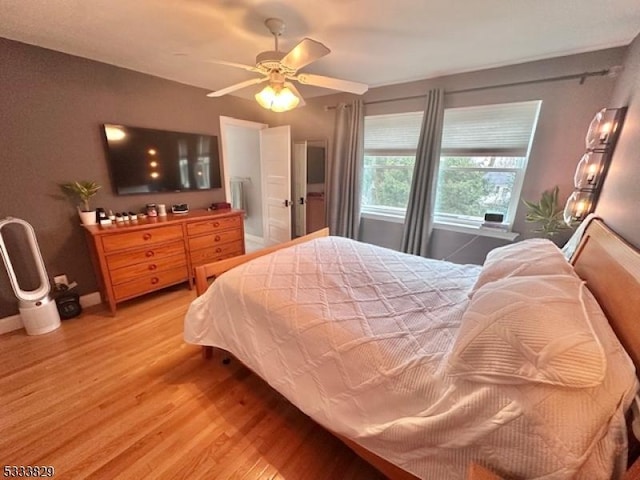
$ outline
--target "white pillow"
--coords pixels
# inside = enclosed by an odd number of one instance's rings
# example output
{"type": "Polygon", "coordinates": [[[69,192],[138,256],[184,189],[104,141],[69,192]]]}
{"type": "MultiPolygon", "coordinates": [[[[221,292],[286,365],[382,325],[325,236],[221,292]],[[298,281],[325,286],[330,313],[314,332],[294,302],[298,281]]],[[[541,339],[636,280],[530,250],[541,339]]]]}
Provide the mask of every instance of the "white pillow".
{"type": "Polygon", "coordinates": [[[516,384],[536,382],[575,388],[597,386],[603,381],[606,369],[606,358],[600,340],[594,332],[588,311],[596,311],[600,317],[592,320],[606,322],[606,318],[582,281],[575,276],[552,275],[548,276],[512,277],[490,283],[479,289],[471,300],[463,316],[461,326],[449,358],[448,374],[472,380],[503,384],[516,384]]]}
{"type": "Polygon", "coordinates": [[[552,241],[545,239],[529,239],[491,250],[487,256],[479,276],[469,295],[471,298],[479,288],[488,283],[505,278],[515,276],[549,275],[558,274],[573,274],[573,267],[568,262],[559,248],[552,241]]]}

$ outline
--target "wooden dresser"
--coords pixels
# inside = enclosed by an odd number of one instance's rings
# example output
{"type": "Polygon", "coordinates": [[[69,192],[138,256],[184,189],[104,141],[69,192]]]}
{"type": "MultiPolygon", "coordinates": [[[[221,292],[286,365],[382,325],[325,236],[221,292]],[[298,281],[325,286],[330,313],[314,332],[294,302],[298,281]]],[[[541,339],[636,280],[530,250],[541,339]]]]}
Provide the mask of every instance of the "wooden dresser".
{"type": "Polygon", "coordinates": [[[149,217],[142,220],[122,222],[107,226],[84,226],[103,302],[115,313],[117,303],[172,285],[187,281],[193,286],[193,267],[200,265],[244,254],[243,211],[231,210],[212,212],[201,210],[182,215],[169,215],[165,217],[149,217]]]}

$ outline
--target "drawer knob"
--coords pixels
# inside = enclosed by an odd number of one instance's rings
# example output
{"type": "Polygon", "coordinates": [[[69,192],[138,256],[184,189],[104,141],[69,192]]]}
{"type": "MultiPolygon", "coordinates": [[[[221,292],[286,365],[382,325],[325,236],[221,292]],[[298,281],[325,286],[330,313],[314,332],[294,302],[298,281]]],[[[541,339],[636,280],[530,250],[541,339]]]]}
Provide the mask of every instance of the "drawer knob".
{"type": "Polygon", "coordinates": [[[149,270],[153,270],[157,269],[157,265],[155,264],[151,264],[148,266],[149,270]]]}
{"type": "Polygon", "coordinates": [[[152,235],[149,233],[145,233],[143,236],[143,240],[147,240],[151,239],[152,235]]]}
{"type": "Polygon", "coordinates": [[[151,279],[151,283],[155,285],[156,284],[159,282],[159,278],[158,277],[154,277],[151,279]]]}
{"type": "Polygon", "coordinates": [[[219,247],[217,248],[216,249],[216,253],[221,253],[222,251],[223,250],[219,247]]]}
{"type": "Polygon", "coordinates": [[[221,240],[221,237],[218,235],[217,234],[214,238],[214,242],[215,241],[217,242],[221,240]]]}
{"type": "Polygon", "coordinates": [[[215,227],[219,227],[220,225],[220,223],[216,221],[216,222],[213,223],[214,228],[215,227]]]}
{"type": "Polygon", "coordinates": [[[147,251],[145,254],[145,256],[149,258],[149,257],[153,257],[155,255],[154,251],[147,251]]]}

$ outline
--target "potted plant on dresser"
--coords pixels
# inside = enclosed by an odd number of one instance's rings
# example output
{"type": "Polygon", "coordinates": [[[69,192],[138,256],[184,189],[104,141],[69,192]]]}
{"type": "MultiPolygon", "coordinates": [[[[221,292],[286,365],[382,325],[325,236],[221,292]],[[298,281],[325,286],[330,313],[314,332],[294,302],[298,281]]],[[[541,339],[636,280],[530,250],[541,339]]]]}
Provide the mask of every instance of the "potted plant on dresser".
{"type": "Polygon", "coordinates": [[[100,185],[93,181],[77,181],[61,184],[60,185],[61,190],[68,196],[81,202],[81,206],[78,206],[78,211],[83,225],[91,225],[96,224],[96,212],[90,208],[89,200],[96,194],[101,187],[100,185]]]}

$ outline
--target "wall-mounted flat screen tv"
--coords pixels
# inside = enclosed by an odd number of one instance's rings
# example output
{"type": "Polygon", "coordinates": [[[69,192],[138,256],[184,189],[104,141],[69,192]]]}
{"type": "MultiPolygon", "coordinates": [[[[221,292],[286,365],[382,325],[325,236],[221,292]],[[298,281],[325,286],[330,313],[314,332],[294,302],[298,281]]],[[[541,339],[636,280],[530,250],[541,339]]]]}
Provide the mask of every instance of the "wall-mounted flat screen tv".
{"type": "Polygon", "coordinates": [[[112,124],[103,124],[103,130],[106,148],[106,154],[114,191],[121,195],[166,192],[199,191],[217,188],[221,188],[221,171],[217,137],[209,135],[158,130],[112,124]]]}

